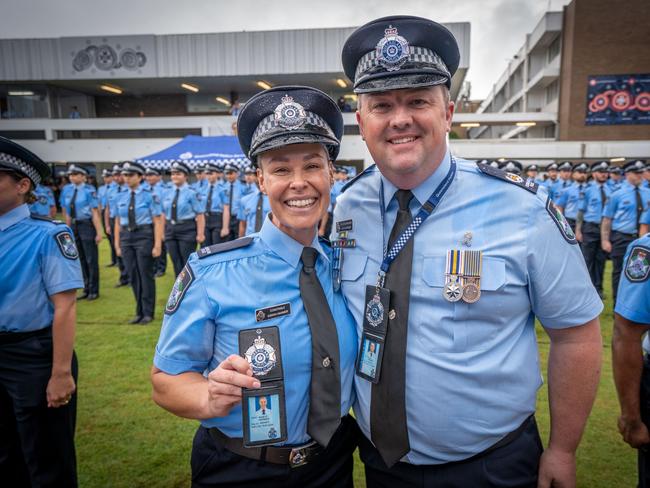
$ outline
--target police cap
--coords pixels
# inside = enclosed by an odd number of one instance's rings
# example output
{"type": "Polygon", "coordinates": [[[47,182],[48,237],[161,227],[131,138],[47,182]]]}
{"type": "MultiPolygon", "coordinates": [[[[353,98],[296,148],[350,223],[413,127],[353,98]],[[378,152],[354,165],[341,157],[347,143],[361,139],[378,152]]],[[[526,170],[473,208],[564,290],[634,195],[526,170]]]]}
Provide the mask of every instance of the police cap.
{"type": "Polygon", "coordinates": [[[633,160],[626,163],[623,167],[624,173],[642,173],[645,169],[645,160],[633,160]]]}
{"type": "Polygon", "coordinates": [[[526,171],[539,171],[539,167],[535,164],[530,164],[526,169],[526,171]]]}
{"type": "Polygon", "coordinates": [[[616,174],[620,175],[622,174],[622,170],[620,167],[616,166],[611,166],[608,171],[610,175],[611,174],[616,174]]]}
{"type": "Polygon", "coordinates": [[[573,165],[571,161],[563,161],[559,164],[558,169],[561,171],[572,171],[573,167],[573,165]]]}
{"type": "Polygon", "coordinates": [[[222,172],[222,170],[220,166],[216,163],[212,162],[209,162],[205,164],[205,166],[204,170],[207,172],[222,172]]]}
{"type": "Polygon", "coordinates": [[[12,171],[26,176],[35,186],[51,175],[50,167],[37,156],[22,146],[4,137],[0,137],[0,171],[12,171]]]}
{"type": "Polygon", "coordinates": [[[609,169],[609,165],[608,161],[604,160],[600,160],[591,164],[591,171],[594,172],[605,172],[609,169]]]}
{"type": "Polygon", "coordinates": [[[224,169],[224,172],[227,173],[238,172],[239,170],[240,169],[236,166],[232,164],[227,164],[224,169]]]}
{"type": "Polygon", "coordinates": [[[87,176],[88,176],[89,173],[87,169],[81,166],[76,165],[74,164],[70,164],[67,169],[67,173],[68,175],[75,174],[81,174],[87,176]]]}
{"type": "Polygon", "coordinates": [[[142,164],[131,161],[125,161],[122,165],[121,170],[122,174],[131,173],[136,173],[141,175],[145,175],[146,168],[142,164]]]}
{"type": "Polygon", "coordinates": [[[169,169],[171,173],[172,172],[176,171],[178,172],[182,172],[189,176],[190,172],[190,168],[184,162],[180,161],[176,161],[171,164],[171,165],[169,169]]]}
{"type": "Polygon", "coordinates": [[[558,170],[558,164],[556,163],[551,163],[544,169],[547,171],[558,170]]]}
{"type": "Polygon", "coordinates": [[[148,175],[155,175],[160,176],[161,174],[161,173],[157,168],[149,167],[147,169],[146,167],[145,174],[148,175]]]}
{"type": "Polygon", "coordinates": [[[247,166],[245,169],[245,174],[256,174],[256,172],[255,168],[251,167],[252,166],[247,166]]]}
{"type": "Polygon", "coordinates": [[[458,67],[460,60],[460,54],[457,42],[452,33],[444,26],[428,19],[412,16],[389,16],[372,21],[360,27],[349,36],[342,50],[342,61],[345,73],[353,83],[354,93],[366,93],[400,89],[440,85],[451,86],[451,79],[458,67]]]}
{"type": "Polygon", "coordinates": [[[573,171],[583,173],[587,173],[589,169],[588,165],[585,163],[578,163],[573,169],[573,171]]]}
{"type": "Polygon", "coordinates": [[[513,160],[509,160],[503,164],[502,169],[505,171],[519,175],[522,171],[523,169],[523,165],[518,161],[513,160]]]}

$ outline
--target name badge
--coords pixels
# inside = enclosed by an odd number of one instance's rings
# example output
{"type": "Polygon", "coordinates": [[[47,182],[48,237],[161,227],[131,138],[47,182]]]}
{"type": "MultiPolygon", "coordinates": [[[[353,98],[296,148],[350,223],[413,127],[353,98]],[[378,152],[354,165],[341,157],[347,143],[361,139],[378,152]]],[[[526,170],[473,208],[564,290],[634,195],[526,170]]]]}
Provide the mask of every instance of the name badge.
{"type": "Polygon", "coordinates": [[[270,307],[255,310],[255,314],[256,322],[260,322],[264,321],[269,320],[291,314],[291,307],[290,303],[284,303],[282,304],[274,305],[270,307]]]}

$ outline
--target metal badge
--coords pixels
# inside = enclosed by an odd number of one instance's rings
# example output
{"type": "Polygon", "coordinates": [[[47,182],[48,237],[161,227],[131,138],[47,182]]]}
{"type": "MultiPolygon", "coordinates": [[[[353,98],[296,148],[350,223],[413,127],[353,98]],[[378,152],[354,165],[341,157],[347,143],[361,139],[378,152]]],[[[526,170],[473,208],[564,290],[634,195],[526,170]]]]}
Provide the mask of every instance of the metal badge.
{"type": "Polygon", "coordinates": [[[269,373],[277,362],[275,349],[269,344],[267,344],[265,339],[260,336],[258,336],[250,347],[245,351],[245,358],[251,365],[254,375],[259,376],[263,376],[269,373]]]}
{"type": "Polygon", "coordinates": [[[445,285],[443,289],[443,295],[446,300],[450,302],[456,302],[462,299],[463,293],[463,287],[461,277],[463,263],[462,262],[463,255],[461,251],[457,250],[448,250],[446,258],[445,275],[445,285]]]}
{"type": "Polygon", "coordinates": [[[380,298],[379,294],[375,294],[371,300],[367,302],[366,308],[366,312],[365,316],[369,324],[375,327],[379,326],[384,320],[384,314],[385,310],[380,298]]]}
{"type": "Polygon", "coordinates": [[[471,247],[472,243],[473,235],[471,231],[468,231],[464,233],[462,241],[462,245],[466,246],[467,247],[471,247]]]}
{"type": "Polygon", "coordinates": [[[376,54],[378,62],[388,71],[398,71],[408,58],[410,50],[408,42],[406,39],[398,34],[398,30],[390,25],[385,31],[385,36],[380,40],[376,46],[376,54]]]}
{"type": "Polygon", "coordinates": [[[297,129],[303,126],[307,120],[307,116],[305,110],[299,103],[295,102],[291,96],[286,95],[281,99],[282,103],[275,108],[274,113],[274,118],[277,124],[286,129],[291,130],[297,129]]]}
{"type": "Polygon", "coordinates": [[[456,302],[460,300],[463,296],[463,288],[461,283],[459,277],[455,276],[448,276],[445,285],[443,289],[443,295],[446,300],[450,302],[456,302]]]}
{"type": "Polygon", "coordinates": [[[480,289],[480,285],[473,281],[465,283],[463,287],[462,299],[467,303],[474,303],[478,301],[481,294],[480,289]]]}

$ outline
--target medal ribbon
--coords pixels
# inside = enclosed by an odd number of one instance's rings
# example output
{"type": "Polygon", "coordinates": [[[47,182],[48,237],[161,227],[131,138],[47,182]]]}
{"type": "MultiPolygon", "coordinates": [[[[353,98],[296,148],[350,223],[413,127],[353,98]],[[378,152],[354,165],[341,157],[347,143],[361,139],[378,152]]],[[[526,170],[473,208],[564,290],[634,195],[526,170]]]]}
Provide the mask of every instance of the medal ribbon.
{"type": "Polygon", "coordinates": [[[463,251],[464,257],[463,270],[462,274],[466,277],[481,277],[482,259],[482,251],[468,251],[463,251]]]}

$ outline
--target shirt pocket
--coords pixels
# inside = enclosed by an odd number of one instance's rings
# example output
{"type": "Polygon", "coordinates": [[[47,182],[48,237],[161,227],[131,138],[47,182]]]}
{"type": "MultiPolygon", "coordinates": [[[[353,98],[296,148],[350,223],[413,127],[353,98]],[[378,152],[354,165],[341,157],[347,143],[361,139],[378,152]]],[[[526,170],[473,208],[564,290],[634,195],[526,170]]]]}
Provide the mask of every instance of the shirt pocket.
{"type": "Polygon", "coordinates": [[[368,259],[368,255],[365,253],[348,249],[342,249],[341,281],[357,281],[364,273],[368,259]]]}

